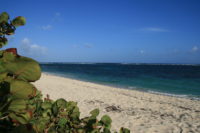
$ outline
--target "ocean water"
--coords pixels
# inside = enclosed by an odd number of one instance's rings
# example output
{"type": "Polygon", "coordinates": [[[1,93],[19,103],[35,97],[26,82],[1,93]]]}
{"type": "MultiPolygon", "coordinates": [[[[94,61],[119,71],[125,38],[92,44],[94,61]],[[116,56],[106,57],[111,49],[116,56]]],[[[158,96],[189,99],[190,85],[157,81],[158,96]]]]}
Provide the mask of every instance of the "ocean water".
{"type": "Polygon", "coordinates": [[[40,63],[43,72],[59,75],[60,76],[72,78],[80,80],[113,86],[117,87],[121,87],[125,89],[133,89],[143,91],[147,91],[153,93],[183,97],[187,97],[191,98],[200,99],[200,65],[173,65],[151,64],[153,65],[147,64],[122,64],[104,63],[84,64],[54,63],[48,63],[44,64],[40,63]]]}

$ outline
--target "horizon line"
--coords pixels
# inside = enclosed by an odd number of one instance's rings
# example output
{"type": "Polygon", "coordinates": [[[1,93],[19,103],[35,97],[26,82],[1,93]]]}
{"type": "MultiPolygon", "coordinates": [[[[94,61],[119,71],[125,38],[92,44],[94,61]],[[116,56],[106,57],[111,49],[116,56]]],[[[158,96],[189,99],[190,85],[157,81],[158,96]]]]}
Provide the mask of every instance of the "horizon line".
{"type": "Polygon", "coordinates": [[[119,62],[55,62],[51,61],[53,62],[39,62],[39,64],[55,64],[53,63],[57,64],[55,63],[59,64],[57,63],[64,64],[125,64],[123,65],[127,64],[128,66],[128,64],[141,65],[195,65],[199,66],[200,64],[198,63],[194,64],[196,63],[133,63],[119,62]]]}

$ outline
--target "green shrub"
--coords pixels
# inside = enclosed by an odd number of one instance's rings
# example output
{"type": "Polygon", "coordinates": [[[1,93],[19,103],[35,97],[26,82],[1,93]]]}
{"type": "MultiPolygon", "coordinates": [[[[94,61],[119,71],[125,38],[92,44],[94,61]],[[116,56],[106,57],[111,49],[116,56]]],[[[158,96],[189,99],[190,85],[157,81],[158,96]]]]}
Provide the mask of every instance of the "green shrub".
{"type": "MultiPolygon", "coordinates": [[[[109,116],[105,115],[100,119],[102,120],[97,120],[97,116],[99,115],[99,109],[95,109],[90,112],[90,116],[80,119],[80,114],[79,109],[76,102],[71,101],[67,101],[64,99],[59,99],[55,101],[51,100],[48,96],[43,99],[40,91],[31,83],[39,79],[41,75],[41,70],[39,64],[34,60],[30,58],[25,57],[18,55],[17,50],[18,49],[12,48],[4,50],[0,50],[0,132],[9,133],[75,133],[110,133],[111,124],[112,120],[109,116]]],[[[25,18],[20,16],[16,18],[11,21],[9,16],[6,12],[0,13],[0,48],[7,44],[7,40],[6,36],[14,34],[16,27],[24,25],[26,22],[25,18]]],[[[130,131],[125,128],[121,128],[119,133],[129,133],[130,131]]]]}

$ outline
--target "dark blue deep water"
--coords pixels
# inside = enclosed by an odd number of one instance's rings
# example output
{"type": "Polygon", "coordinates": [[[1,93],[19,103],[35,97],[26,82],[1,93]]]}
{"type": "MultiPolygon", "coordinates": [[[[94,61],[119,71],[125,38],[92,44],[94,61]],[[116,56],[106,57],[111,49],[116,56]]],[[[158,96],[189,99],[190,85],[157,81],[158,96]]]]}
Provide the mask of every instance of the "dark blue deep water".
{"type": "Polygon", "coordinates": [[[92,64],[77,64],[51,63],[49,64],[40,64],[43,72],[51,73],[62,76],[76,79],[86,81],[114,86],[118,87],[122,87],[128,89],[136,89],[138,90],[164,94],[169,95],[174,95],[193,98],[200,98],[200,65],[151,65],[121,64],[102,63],[92,64]]]}

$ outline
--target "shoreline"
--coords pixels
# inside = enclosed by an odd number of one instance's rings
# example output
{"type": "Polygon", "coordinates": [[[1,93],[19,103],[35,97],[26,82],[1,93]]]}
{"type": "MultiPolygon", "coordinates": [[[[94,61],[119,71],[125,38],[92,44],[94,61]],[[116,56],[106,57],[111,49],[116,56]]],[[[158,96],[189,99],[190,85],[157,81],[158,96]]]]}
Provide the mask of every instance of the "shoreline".
{"type": "Polygon", "coordinates": [[[79,81],[90,83],[94,83],[95,84],[107,86],[120,89],[134,91],[142,92],[152,94],[164,96],[179,98],[187,99],[191,100],[200,101],[200,96],[198,97],[192,96],[191,94],[191,97],[187,95],[172,94],[170,93],[164,93],[156,91],[146,90],[142,88],[138,88],[137,90],[137,87],[131,87],[129,90],[129,87],[117,86],[118,85],[114,86],[116,85],[104,84],[103,83],[101,84],[102,83],[93,82],[85,80],[78,79],[70,77],[60,75],[60,74],[51,73],[47,72],[43,72],[41,73],[54,76],[63,77],[61,78],[66,78],[79,81]]]}
{"type": "Polygon", "coordinates": [[[42,92],[43,96],[50,95],[50,98],[54,100],[59,98],[63,98],[69,101],[74,101],[78,102],[78,106],[81,113],[81,117],[88,116],[90,111],[96,108],[100,108],[100,114],[98,118],[105,114],[109,115],[112,119],[112,131],[118,131],[120,127],[124,127],[129,128],[131,132],[142,133],[147,133],[145,132],[153,133],[160,132],[164,133],[173,132],[175,133],[180,132],[186,133],[190,131],[196,132],[200,132],[200,101],[174,97],[159,95],[133,90],[122,89],[109,86],[103,85],[66,78],[49,74],[42,73],[41,79],[34,83],[33,84],[42,92]]]}

